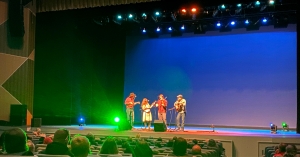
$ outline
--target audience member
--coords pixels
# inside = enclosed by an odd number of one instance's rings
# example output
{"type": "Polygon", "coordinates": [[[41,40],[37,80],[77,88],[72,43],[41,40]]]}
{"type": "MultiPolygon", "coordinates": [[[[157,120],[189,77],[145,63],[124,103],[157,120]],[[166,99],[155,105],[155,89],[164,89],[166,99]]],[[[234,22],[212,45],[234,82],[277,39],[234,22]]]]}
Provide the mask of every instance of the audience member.
{"type": "Polygon", "coordinates": [[[125,141],[122,145],[122,148],[126,149],[124,151],[124,153],[130,153],[130,155],[133,151],[132,147],[130,146],[128,142],[125,141]]]}
{"type": "Polygon", "coordinates": [[[100,154],[118,154],[118,150],[117,145],[114,139],[112,138],[114,137],[108,137],[103,144],[100,151],[100,154]]]}
{"type": "Polygon", "coordinates": [[[134,150],[133,157],[152,157],[153,155],[152,149],[151,149],[146,141],[138,141],[134,150]]]}
{"type": "Polygon", "coordinates": [[[88,138],[83,136],[76,136],[78,137],[74,137],[71,142],[71,152],[73,153],[74,157],[87,157],[90,152],[90,143],[88,138]]]}
{"type": "Polygon", "coordinates": [[[180,137],[178,138],[174,141],[173,148],[173,155],[169,155],[172,156],[188,156],[186,155],[187,149],[187,142],[184,138],[180,137]]]}
{"type": "Polygon", "coordinates": [[[278,147],[278,152],[275,153],[274,157],[279,156],[283,156],[286,151],[287,144],[283,143],[280,143],[278,147]]]}
{"type": "Polygon", "coordinates": [[[95,141],[95,137],[92,133],[88,133],[86,136],[88,139],[91,145],[99,146],[97,145],[99,144],[95,141]]]}
{"type": "Polygon", "coordinates": [[[300,157],[300,154],[297,154],[297,149],[295,145],[291,144],[292,145],[287,145],[285,155],[284,153],[284,157],[300,157]]]}
{"type": "Polygon", "coordinates": [[[45,138],[44,139],[43,144],[49,144],[53,142],[53,135],[51,135],[45,138]]]}
{"type": "Polygon", "coordinates": [[[15,128],[13,129],[7,130],[4,137],[4,144],[3,142],[4,147],[4,151],[5,151],[7,155],[22,156],[33,156],[34,154],[30,151],[29,150],[27,144],[27,137],[26,133],[21,129],[19,128],[15,128]]]}
{"type": "MultiPolygon", "coordinates": [[[[6,131],[2,132],[2,133],[0,137],[0,149],[4,149],[3,148],[4,138],[6,131]]],[[[0,154],[3,154],[2,150],[0,152],[0,154]]]]}
{"type": "Polygon", "coordinates": [[[192,148],[192,154],[195,155],[201,155],[201,147],[198,145],[194,145],[192,148]]]}
{"type": "Polygon", "coordinates": [[[66,155],[73,156],[73,155],[67,146],[70,140],[70,135],[68,130],[64,129],[60,129],[56,131],[54,135],[53,142],[47,145],[46,150],[40,152],[40,154],[58,155],[66,155]]]}

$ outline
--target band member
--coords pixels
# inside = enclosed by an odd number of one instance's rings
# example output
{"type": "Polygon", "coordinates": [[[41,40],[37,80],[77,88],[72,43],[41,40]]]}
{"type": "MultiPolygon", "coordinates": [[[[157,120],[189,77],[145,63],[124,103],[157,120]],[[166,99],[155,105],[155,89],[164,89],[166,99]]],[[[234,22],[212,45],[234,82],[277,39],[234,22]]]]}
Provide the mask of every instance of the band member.
{"type": "Polygon", "coordinates": [[[158,101],[157,99],[156,107],[158,107],[158,119],[160,120],[164,120],[162,121],[166,124],[164,125],[167,125],[166,118],[166,108],[168,103],[166,99],[164,98],[163,94],[160,94],[159,97],[158,101]]]}
{"type": "Polygon", "coordinates": [[[186,113],[186,101],[181,94],[177,96],[177,100],[174,104],[176,111],[178,112],[176,120],[177,127],[177,131],[178,130],[184,131],[184,125],[186,113]],[[181,119],[181,126],[180,123],[180,117],[181,119]]]}
{"type": "Polygon", "coordinates": [[[134,121],[134,105],[139,104],[141,103],[139,102],[134,102],[134,101],[136,97],[137,96],[133,93],[129,93],[131,94],[126,98],[125,102],[126,108],[127,119],[132,127],[133,127],[134,121]]]}
{"type": "Polygon", "coordinates": [[[143,116],[142,120],[145,126],[145,128],[146,130],[148,125],[148,130],[150,130],[152,119],[151,109],[155,103],[154,101],[150,106],[149,101],[147,98],[144,98],[142,102],[142,107],[141,105],[143,112],[143,116]]]}

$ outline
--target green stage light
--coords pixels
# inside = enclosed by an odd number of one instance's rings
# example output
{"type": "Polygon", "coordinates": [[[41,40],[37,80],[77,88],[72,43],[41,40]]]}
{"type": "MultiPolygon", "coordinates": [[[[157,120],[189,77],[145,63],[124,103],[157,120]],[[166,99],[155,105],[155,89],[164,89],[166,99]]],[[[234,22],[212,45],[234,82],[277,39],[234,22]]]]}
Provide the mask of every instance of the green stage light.
{"type": "Polygon", "coordinates": [[[283,131],[288,131],[289,129],[288,124],[286,122],[282,122],[282,127],[283,131]]]}
{"type": "Polygon", "coordinates": [[[120,120],[120,118],[119,117],[115,117],[114,120],[114,121],[118,123],[120,120]]]}

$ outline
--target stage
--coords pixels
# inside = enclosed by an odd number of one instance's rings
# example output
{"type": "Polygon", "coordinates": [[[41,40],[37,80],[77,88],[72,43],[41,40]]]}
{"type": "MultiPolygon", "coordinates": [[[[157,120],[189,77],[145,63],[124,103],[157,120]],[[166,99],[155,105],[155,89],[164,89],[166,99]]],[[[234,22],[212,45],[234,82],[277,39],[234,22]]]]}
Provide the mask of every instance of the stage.
{"type": "MultiPolygon", "coordinates": [[[[49,134],[54,133],[57,129],[61,128],[65,128],[70,130],[71,134],[80,134],[84,135],[90,132],[94,134],[96,137],[111,136],[122,136],[120,137],[128,136],[135,137],[138,133],[142,137],[167,138],[171,138],[175,136],[179,137],[183,137],[187,139],[198,139],[202,140],[209,139],[214,139],[222,142],[225,149],[226,155],[228,157],[243,157],[252,156],[262,157],[264,153],[264,146],[277,145],[281,142],[290,143],[295,143],[298,148],[300,148],[300,134],[297,134],[294,130],[286,131],[278,130],[276,134],[271,134],[270,130],[265,129],[237,128],[219,128],[217,127],[213,129],[209,127],[196,127],[186,126],[184,132],[171,131],[161,132],[154,132],[152,127],[152,131],[145,131],[141,129],[141,125],[136,125],[133,130],[121,131],[117,131],[117,126],[111,125],[90,125],[84,126],[73,125],[69,126],[41,126],[42,132],[49,134]]],[[[29,127],[23,127],[24,130],[30,131],[36,129],[29,127]]],[[[11,127],[0,127],[1,132],[11,127]]]]}

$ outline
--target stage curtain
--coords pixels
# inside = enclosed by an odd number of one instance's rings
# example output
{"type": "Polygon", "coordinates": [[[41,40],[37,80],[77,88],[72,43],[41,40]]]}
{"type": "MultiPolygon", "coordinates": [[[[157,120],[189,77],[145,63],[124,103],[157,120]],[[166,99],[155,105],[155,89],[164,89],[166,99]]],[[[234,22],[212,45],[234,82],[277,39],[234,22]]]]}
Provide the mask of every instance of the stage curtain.
{"type": "Polygon", "coordinates": [[[124,4],[139,3],[146,2],[159,1],[161,0],[37,0],[37,12],[59,11],[63,10],[78,9],[87,8],[91,8],[105,6],[120,5],[124,4]]]}

